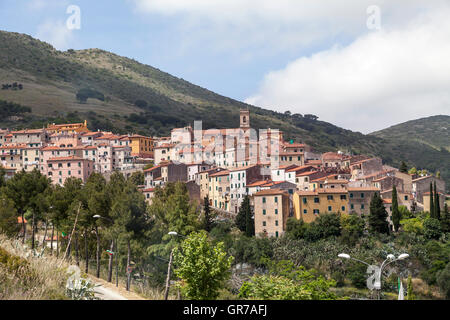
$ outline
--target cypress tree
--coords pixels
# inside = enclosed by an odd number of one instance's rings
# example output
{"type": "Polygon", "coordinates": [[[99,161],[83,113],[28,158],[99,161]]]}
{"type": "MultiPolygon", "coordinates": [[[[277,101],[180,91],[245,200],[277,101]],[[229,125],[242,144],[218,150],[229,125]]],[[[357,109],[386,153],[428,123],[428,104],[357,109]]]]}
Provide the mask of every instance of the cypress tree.
{"type": "Polygon", "coordinates": [[[450,232],[450,214],[449,212],[447,203],[444,204],[444,210],[441,219],[441,227],[443,232],[446,233],[450,232]]]}
{"type": "Polygon", "coordinates": [[[433,186],[431,182],[430,183],[430,216],[433,218],[435,218],[434,213],[434,201],[433,197],[434,199],[433,192],[433,186]]]}
{"type": "Polygon", "coordinates": [[[241,231],[245,232],[246,235],[250,237],[255,235],[255,231],[254,220],[250,204],[250,200],[249,196],[246,196],[243,201],[241,205],[237,216],[235,222],[237,226],[241,231]]]}
{"type": "Polygon", "coordinates": [[[209,203],[209,195],[207,195],[204,199],[204,229],[208,232],[210,232],[212,228],[213,222],[213,218],[211,214],[211,211],[209,203]]]}
{"type": "Polygon", "coordinates": [[[388,214],[384,206],[383,201],[377,192],[376,192],[371,200],[370,204],[369,225],[371,231],[373,232],[389,234],[389,225],[387,220],[388,214]]]}
{"type": "Polygon", "coordinates": [[[398,205],[397,191],[395,185],[393,186],[392,195],[392,221],[394,226],[394,230],[397,232],[399,228],[400,224],[401,215],[399,210],[398,205]]]}
{"type": "Polygon", "coordinates": [[[440,219],[440,207],[439,194],[436,187],[436,181],[434,181],[434,186],[435,200],[434,204],[435,216],[436,219],[440,219]]]}

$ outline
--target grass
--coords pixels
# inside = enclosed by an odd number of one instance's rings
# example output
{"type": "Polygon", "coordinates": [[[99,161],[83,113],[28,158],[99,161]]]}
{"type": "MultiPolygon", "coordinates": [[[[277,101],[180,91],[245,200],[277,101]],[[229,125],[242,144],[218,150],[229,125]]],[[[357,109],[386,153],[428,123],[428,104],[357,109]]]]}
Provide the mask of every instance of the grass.
{"type": "Polygon", "coordinates": [[[44,256],[40,257],[34,256],[27,246],[23,246],[20,241],[11,240],[0,234],[0,300],[64,300],[68,299],[65,294],[65,287],[68,276],[67,271],[68,263],[50,256],[44,256]]]}

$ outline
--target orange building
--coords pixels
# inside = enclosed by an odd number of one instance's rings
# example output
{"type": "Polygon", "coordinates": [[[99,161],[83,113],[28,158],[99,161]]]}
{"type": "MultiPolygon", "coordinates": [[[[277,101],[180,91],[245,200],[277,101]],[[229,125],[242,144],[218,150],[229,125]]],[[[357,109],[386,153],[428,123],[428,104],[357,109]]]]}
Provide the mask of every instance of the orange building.
{"type": "Polygon", "coordinates": [[[153,158],[154,156],[154,143],[153,138],[140,135],[133,135],[129,137],[129,138],[131,142],[131,149],[132,147],[131,155],[146,158],[153,158]]]}
{"type": "Polygon", "coordinates": [[[47,130],[48,133],[52,134],[56,133],[57,134],[66,133],[64,134],[69,134],[80,133],[89,132],[89,130],[87,127],[87,122],[85,119],[84,123],[64,124],[57,125],[55,124],[48,125],[47,130]]]}

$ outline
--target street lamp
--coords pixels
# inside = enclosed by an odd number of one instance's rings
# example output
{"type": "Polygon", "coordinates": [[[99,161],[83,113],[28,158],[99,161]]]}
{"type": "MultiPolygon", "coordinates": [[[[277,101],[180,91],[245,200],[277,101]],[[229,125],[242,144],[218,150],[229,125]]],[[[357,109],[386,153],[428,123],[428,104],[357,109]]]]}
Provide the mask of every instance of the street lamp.
{"type": "MultiPolygon", "coordinates": [[[[378,269],[375,274],[376,278],[374,284],[374,289],[376,289],[378,293],[378,299],[380,299],[381,283],[381,279],[383,270],[387,265],[397,261],[407,259],[410,255],[406,253],[402,253],[404,254],[400,254],[397,258],[392,254],[389,254],[378,269]]],[[[354,260],[367,265],[372,266],[369,264],[361,260],[354,258],[347,254],[343,253],[339,254],[338,253],[338,257],[346,259],[349,259],[354,260]]]]}
{"type": "MultiPolygon", "coordinates": [[[[165,291],[164,296],[164,300],[167,300],[170,286],[170,274],[172,263],[173,258],[173,254],[175,247],[171,250],[169,261],[168,269],[167,274],[165,291]]],[[[186,238],[185,236],[181,235],[174,231],[171,231],[167,233],[172,236],[177,236],[181,237],[186,238]]]]}
{"type": "MultiPolygon", "coordinates": [[[[116,269],[116,287],[118,287],[118,255],[119,251],[118,250],[118,238],[116,234],[114,241],[115,243],[115,247],[116,253],[115,251],[116,269]]],[[[111,223],[115,223],[114,222],[113,220],[109,218],[103,217],[97,214],[98,215],[94,215],[93,218],[98,219],[104,219],[110,221],[111,223]]]]}

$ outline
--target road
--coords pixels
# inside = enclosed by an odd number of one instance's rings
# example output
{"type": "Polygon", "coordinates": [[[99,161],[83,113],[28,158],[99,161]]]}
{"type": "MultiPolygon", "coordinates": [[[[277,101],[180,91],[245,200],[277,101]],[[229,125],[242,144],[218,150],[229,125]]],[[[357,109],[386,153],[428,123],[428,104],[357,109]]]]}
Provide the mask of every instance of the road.
{"type": "Polygon", "coordinates": [[[129,300],[118,293],[104,287],[102,286],[104,285],[99,285],[101,286],[96,287],[94,291],[95,291],[95,295],[102,300],[129,300]]]}

